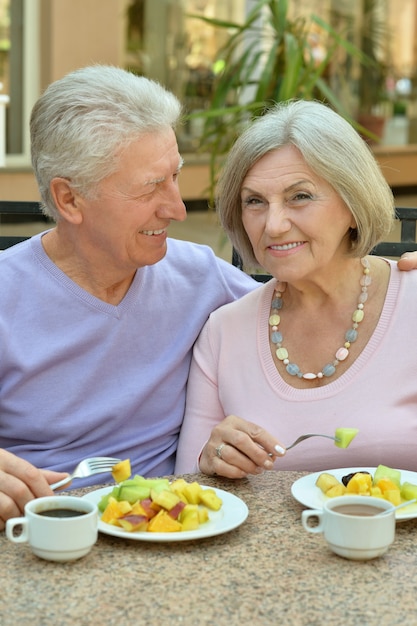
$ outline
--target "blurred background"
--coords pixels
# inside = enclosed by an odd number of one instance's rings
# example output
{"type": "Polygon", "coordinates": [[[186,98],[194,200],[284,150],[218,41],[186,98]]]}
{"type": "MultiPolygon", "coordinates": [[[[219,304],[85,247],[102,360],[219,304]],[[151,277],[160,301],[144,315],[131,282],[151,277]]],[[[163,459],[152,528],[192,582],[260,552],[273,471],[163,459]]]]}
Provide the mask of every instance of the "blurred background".
{"type": "MultiPolygon", "coordinates": [[[[94,63],[114,64],[157,80],[174,92],[184,104],[187,117],[178,132],[178,142],[186,163],[180,178],[181,190],[189,211],[187,222],[172,226],[171,235],[210,244],[228,260],[231,253],[218,228],[214,211],[207,211],[218,166],[241,124],[259,113],[253,105],[254,101],[268,102],[289,97],[317,97],[327,101],[352,121],[364,134],[395,194],[398,206],[417,206],[417,0],[0,0],[0,200],[39,200],[30,164],[28,120],[33,103],[47,85],[73,69],[94,63]],[[211,124],[205,114],[222,106],[223,112],[211,124]],[[228,107],[238,107],[235,118],[223,110],[228,107]],[[261,91],[267,81],[269,91],[261,91]],[[308,84],[313,75],[314,86],[308,84]]],[[[0,230],[15,228],[9,224],[0,224],[0,230]]],[[[34,231],[46,226],[32,224],[34,231]]]]}

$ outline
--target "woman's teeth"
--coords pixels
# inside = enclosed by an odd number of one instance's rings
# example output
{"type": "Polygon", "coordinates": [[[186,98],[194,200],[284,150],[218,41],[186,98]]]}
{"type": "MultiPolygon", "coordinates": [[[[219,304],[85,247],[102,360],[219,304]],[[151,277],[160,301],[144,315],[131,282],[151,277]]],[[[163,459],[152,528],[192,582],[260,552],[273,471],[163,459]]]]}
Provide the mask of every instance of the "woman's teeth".
{"type": "Polygon", "coordinates": [[[283,250],[288,250],[296,247],[303,244],[301,243],[303,242],[294,242],[296,243],[292,243],[281,245],[275,245],[271,246],[272,249],[280,251],[283,250]]]}

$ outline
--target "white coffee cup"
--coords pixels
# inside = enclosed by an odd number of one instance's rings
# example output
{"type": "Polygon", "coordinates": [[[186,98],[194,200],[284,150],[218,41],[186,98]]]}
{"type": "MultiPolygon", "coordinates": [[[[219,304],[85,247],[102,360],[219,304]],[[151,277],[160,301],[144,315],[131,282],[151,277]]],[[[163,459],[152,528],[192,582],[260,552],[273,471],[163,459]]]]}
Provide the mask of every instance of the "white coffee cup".
{"type": "Polygon", "coordinates": [[[97,541],[98,529],[98,510],[95,504],[76,496],[57,495],[35,499],[27,503],[24,510],[24,517],[12,518],[6,521],[6,535],[9,540],[15,543],[28,542],[33,553],[41,558],[53,561],[68,561],[78,559],[86,555],[97,541]],[[21,527],[21,533],[15,533],[16,527],[21,527]]]}
{"type": "Polygon", "coordinates": [[[375,558],[385,553],[393,542],[395,537],[395,512],[391,503],[384,499],[367,496],[354,495],[337,497],[327,500],[324,504],[322,510],[306,510],[302,512],[302,525],[309,533],[322,533],[325,540],[332,551],[337,554],[348,559],[359,560],[367,560],[375,558]],[[317,525],[310,525],[314,518],[319,521],[317,525]],[[386,514],[377,516],[377,514],[387,510],[386,514]]]}

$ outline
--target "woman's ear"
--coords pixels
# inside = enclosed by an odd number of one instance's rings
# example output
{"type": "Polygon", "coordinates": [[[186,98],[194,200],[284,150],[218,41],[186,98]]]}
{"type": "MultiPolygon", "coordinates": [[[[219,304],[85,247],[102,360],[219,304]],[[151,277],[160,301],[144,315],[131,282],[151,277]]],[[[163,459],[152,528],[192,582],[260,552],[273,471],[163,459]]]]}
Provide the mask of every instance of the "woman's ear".
{"type": "Polygon", "coordinates": [[[65,178],[57,177],[52,179],[50,186],[50,192],[54,200],[55,205],[62,218],[73,224],[80,224],[83,218],[82,209],[83,203],[80,195],[73,189],[69,180],[65,178]]]}

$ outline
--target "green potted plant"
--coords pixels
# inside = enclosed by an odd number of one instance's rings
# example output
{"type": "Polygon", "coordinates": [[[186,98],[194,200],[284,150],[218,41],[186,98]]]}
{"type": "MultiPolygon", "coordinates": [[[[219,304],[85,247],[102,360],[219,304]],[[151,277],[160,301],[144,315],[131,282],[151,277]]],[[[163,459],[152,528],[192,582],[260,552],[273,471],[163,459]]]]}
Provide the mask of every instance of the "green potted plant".
{"type": "Polygon", "coordinates": [[[362,62],[366,60],[361,50],[340,34],[329,24],[316,15],[306,18],[290,19],[288,15],[289,0],[258,0],[242,24],[194,15],[189,16],[206,22],[217,28],[224,29],[230,34],[224,46],[219,51],[214,67],[220,68],[215,77],[212,96],[205,111],[190,114],[189,119],[201,118],[204,122],[201,140],[201,150],[210,155],[210,194],[211,198],[223,156],[228,152],[242,128],[249,120],[261,115],[272,102],[296,98],[317,99],[327,102],[340,113],[355,123],[329,82],[329,70],[337,53],[341,52],[362,62]],[[325,38],[317,56],[317,43],[314,39],[314,31],[325,38]]]}

